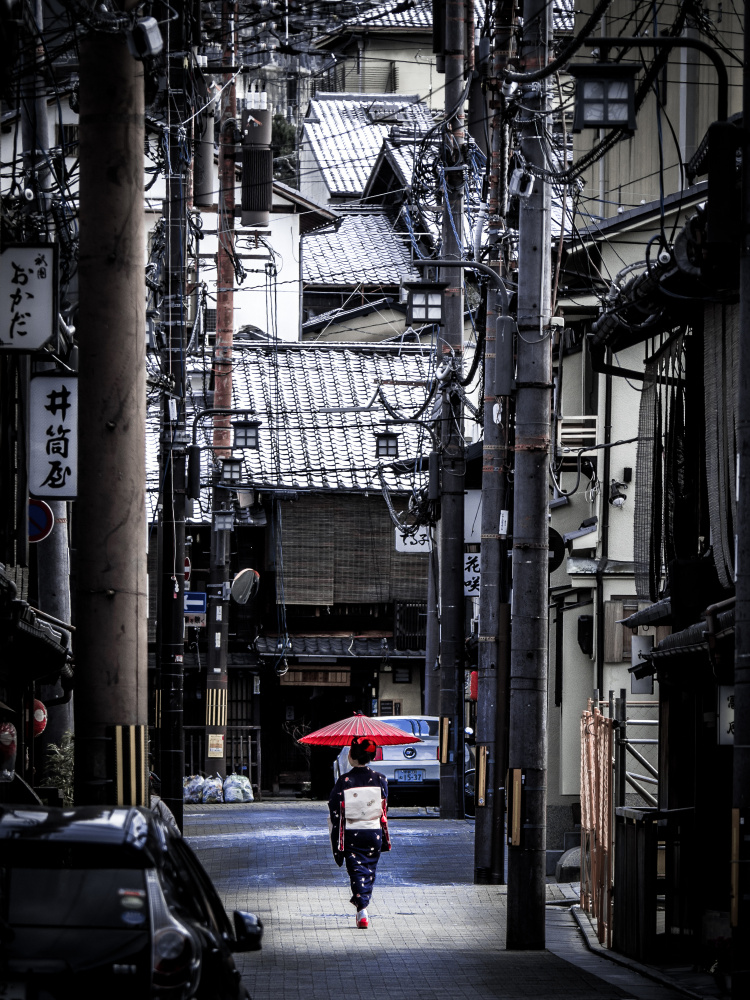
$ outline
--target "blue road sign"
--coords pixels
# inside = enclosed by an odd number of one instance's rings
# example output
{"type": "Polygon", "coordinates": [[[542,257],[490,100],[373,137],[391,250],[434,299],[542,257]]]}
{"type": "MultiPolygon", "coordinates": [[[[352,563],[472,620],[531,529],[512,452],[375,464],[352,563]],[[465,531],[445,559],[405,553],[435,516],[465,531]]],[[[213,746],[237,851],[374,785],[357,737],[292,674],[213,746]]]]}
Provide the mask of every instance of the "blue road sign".
{"type": "Polygon", "coordinates": [[[186,591],[184,594],[184,614],[205,614],[207,610],[207,596],[205,592],[192,592],[186,591]]]}

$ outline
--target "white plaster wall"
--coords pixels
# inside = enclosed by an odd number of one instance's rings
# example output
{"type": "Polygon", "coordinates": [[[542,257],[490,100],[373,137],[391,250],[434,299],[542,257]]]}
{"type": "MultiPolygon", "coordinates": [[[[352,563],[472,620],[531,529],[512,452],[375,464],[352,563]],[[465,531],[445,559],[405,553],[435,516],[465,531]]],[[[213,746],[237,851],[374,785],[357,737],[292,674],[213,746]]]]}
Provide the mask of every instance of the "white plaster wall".
{"type": "Polygon", "coordinates": [[[303,140],[299,149],[299,188],[303,196],[321,205],[327,205],[331,196],[330,192],[324,180],[316,159],[308,144],[303,140]]]}
{"type": "Polygon", "coordinates": [[[402,701],[401,715],[422,715],[421,703],[420,670],[416,663],[411,665],[412,675],[412,682],[408,684],[394,684],[392,671],[379,671],[379,700],[402,701]]]}
{"type": "Polygon", "coordinates": [[[370,36],[365,53],[365,63],[369,57],[376,59],[379,67],[386,61],[395,61],[397,68],[397,93],[416,94],[431,108],[442,109],[444,105],[443,75],[436,72],[435,65],[435,57],[432,51],[431,37],[424,35],[415,34],[413,40],[402,39],[396,42],[394,38],[387,39],[370,36]],[[434,90],[439,91],[433,95],[434,90]]]}

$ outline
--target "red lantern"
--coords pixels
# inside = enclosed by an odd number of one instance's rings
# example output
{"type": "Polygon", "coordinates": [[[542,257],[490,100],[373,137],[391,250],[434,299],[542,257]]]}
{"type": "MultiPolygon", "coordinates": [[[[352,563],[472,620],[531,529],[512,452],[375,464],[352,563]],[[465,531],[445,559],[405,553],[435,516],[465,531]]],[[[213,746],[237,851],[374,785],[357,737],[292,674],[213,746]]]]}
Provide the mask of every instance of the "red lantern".
{"type": "Polygon", "coordinates": [[[15,774],[15,767],[17,743],[17,737],[16,730],[13,724],[8,722],[0,723],[0,781],[13,781],[15,774]]]}
{"type": "Polygon", "coordinates": [[[38,736],[46,729],[48,718],[47,710],[44,704],[39,700],[35,698],[33,709],[33,733],[34,737],[38,736]]]}

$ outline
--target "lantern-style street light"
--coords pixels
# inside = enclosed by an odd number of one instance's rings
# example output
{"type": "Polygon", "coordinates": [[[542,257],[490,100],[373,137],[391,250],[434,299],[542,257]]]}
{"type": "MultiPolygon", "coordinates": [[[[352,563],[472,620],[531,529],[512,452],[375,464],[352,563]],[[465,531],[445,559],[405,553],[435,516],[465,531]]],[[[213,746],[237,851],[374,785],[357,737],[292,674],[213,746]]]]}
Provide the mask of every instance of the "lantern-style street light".
{"type": "Polygon", "coordinates": [[[237,420],[232,422],[232,426],[234,431],[234,446],[236,449],[245,448],[258,450],[259,446],[259,433],[260,421],[237,420]]]}
{"type": "Polygon", "coordinates": [[[569,72],[576,80],[574,125],[573,132],[580,132],[585,128],[608,129],[622,126],[634,132],[636,125],[636,117],[634,103],[634,78],[638,67],[632,64],[599,62],[594,64],[570,65],[569,72]]]}
{"type": "Polygon", "coordinates": [[[221,466],[221,481],[227,483],[237,483],[241,482],[243,470],[243,464],[241,458],[230,457],[222,459],[221,466]]]}
{"type": "Polygon", "coordinates": [[[444,296],[445,290],[448,286],[447,282],[424,282],[409,284],[404,285],[408,292],[406,321],[408,326],[440,325],[444,325],[444,296]]]}

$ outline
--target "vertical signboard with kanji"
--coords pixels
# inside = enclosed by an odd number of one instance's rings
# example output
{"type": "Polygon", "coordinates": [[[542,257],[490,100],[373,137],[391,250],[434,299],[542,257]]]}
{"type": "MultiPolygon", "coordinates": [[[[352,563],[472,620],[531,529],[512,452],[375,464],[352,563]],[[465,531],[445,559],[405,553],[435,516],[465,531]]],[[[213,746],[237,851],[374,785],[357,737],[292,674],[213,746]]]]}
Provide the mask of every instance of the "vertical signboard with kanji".
{"type": "Polygon", "coordinates": [[[45,373],[32,377],[30,385],[30,411],[29,492],[34,497],[42,499],[75,499],[77,494],[78,412],[78,382],[75,373],[45,373]]]}
{"type": "Polygon", "coordinates": [[[0,254],[0,350],[14,350],[32,352],[40,349],[50,340],[57,328],[56,278],[57,266],[56,248],[54,244],[35,245],[9,245],[0,254]]]}

